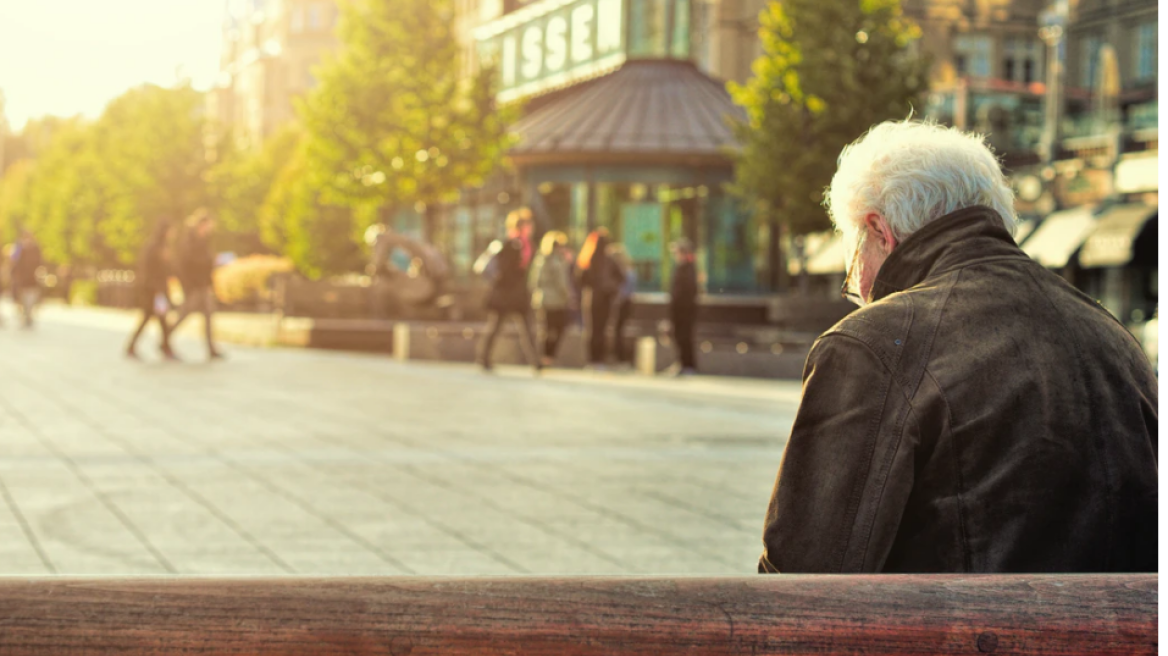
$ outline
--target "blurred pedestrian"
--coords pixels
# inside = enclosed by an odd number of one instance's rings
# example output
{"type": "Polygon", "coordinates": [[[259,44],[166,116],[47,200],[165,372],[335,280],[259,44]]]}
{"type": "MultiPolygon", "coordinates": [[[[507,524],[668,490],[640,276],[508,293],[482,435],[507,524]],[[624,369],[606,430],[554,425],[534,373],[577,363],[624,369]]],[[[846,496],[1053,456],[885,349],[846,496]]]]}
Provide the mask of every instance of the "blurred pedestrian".
{"type": "Polygon", "coordinates": [[[624,339],[624,329],[632,314],[633,298],[637,285],[637,276],[635,268],[626,248],[621,244],[612,244],[609,248],[609,254],[623,275],[623,282],[617,295],[616,302],[616,319],[614,331],[614,346],[618,362],[623,365],[631,365],[633,361],[632,344],[624,339]]]}
{"type": "Polygon", "coordinates": [[[532,307],[536,310],[539,320],[542,343],[541,364],[546,367],[553,364],[557,354],[559,344],[569,322],[573,292],[571,280],[571,255],[566,247],[567,237],[563,232],[549,231],[542,239],[539,253],[535,256],[529,276],[529,287],[532,293],[532,307]]]}
{"type": "Polygon", "coordinates": [[[892,121],[879,124],[843,150],[826,196],[831,219],[843,236],[847,265],[842,295],[861,306],[817,339],[806,358],[801,398],[766,514],[760,573],[859,573],[1156,572],[1160,563],[1158,536],[1158,382],[1152,366],[1134,337],[1103,307],[1023,252],[1012,237],[1017,223],[1012,185],[983,137],[924,121],[892,121]]]}
{"type": "Polygon", "coordinates": [[[488,320],[478,358],[480,366],[487,372],[493,369],[492,358],[494,344],[507,318],[514,318],[520,333],[520,346],[537,373],[543,366],[535,349],[531,318],[531,298],[528,290],[527,271],[524,261],[524,244],[530,242],[532,231],[530,212],[516,210],[509,214],[506,221],[507,238],[493,243],[476,263],[474,270],[491,281],[491,289],[487,298],[488,320]]]}
{"type": "Polygon", "coordinates": [[[44,263],[40,246],[30,231],[24,230],[12,253],[10,273],[10,280],[12,297],[20,310],[23,326],[30,329],[33,325],[33,311],[39,299],[39,284],[36,273],[44,263]]]}
{"type": "Polygon", "coordinates": [[[184,299],[177,318],[171,328],[172,332],[176,331],[181,323],[192,313],[199,312],[204,316],[204,330],[209,359],[220,359],[224,357],[214,344],[212,319],[216,301],[213,285],[213,272],[215,261],[212,239],[215,227],[214,217],[206,210],[199,209],[189,217],[179,244],[177,269],[183,292],[184,299]]]}
{"type": "Polygon", "coordinates": [[[697,301],[698,287],[693,246],[689,240],[682,238],[671,245],[675,266],[672,275],[670,306],[671,329],[678,359],[678,375],[688,375],[696,373],[695,334],[698,305],[697,301]]]}
{"type": "Polygon", "coordinates": [[[589,362],[593,368],[604,368],[607,358],[607,332],[613,305],[623,283],[623,277],[618,267],[608,255],[608,247],[611,242],[607,229],[600,228],[590,233],[580,251],[577,262],[581,288],[588,291],[584,298],[587,306],[588,326],[589,362]]]}
{"type": "Polygon", "coordinates": [[[138,263],[138,274],[136,279],[138,307],[142,310],[142,317],[126,348],[126,356],[137,360],[136,343],[151,320],[157,320],[161,330],[160,350],[165,359],[178,360],[170,345],[171,330],[166,317],[171,305],[168,289],[168,282],[171,270],[170,249],[171,224],[165,220],[159,222],[144,247],[138,263]]]}

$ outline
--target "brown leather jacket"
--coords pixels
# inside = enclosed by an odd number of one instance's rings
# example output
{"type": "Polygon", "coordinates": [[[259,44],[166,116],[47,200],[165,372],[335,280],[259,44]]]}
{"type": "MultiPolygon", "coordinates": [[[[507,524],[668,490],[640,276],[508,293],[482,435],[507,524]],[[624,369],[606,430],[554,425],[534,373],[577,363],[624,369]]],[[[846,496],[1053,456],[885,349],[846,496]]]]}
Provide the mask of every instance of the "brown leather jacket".
{"type": "Polygon", "coordinates": [[[933,221],[898,245],[883,265],[874,284],[872,303],[842,320],[815,343],[805,366],[803,396],[767,513],[760,572],[1054,572],[1157,571],[1157,377],[1135,338],[1098,304],[1023,254],[990,208],[971,207],[933,221]]]}

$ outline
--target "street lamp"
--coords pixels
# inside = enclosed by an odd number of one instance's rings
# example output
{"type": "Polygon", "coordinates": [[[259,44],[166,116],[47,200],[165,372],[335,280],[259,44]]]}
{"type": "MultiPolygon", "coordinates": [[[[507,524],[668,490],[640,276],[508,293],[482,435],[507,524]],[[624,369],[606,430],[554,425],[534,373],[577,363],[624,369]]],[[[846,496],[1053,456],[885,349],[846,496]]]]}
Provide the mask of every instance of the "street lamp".
{"type": "Polygon", "coordinates": [[[1050,168],[1057,154],[1060,138],[1065,52],[1065,28],[1068,18],[1069,10],[1067,0],[1055,0],[1039,16],[1040,28],[1037,35],[1047,44],[1047,80],[1045,98],[1045,125],[1040,151],[1045,168],[1050,168]]]}

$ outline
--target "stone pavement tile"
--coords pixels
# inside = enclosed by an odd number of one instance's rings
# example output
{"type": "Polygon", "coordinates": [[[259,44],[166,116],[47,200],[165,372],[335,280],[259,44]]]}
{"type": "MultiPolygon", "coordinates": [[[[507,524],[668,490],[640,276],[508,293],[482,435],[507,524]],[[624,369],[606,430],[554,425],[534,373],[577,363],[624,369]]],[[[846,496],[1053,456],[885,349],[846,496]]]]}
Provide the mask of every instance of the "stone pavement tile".
{"type": "Polygon", "coordinates": [[[523,566],[531,575],[546,576],[564,576],[587,575],[591,576],[614,575],[624,575],[632,571],[623,558],[607,554],[603,558],[594,553],[573,547],[562,547],[554,550],[516,548],[506,552],[509,557],[523,566]]]}
{"type": "Polygon", "coordinates": [[[216,576],[280,576],[288,574],[269,559],[259,554],[233,551],[215,552],[199,552],[191,554],[182,552],[167,551],[166,555],[174,565],[178,574],[187,575],[216,576]]]}
{"type": "Polygon", "coordinates": [[[52,573],[51,562],[47,563],[38,551],[36,546],[30,542],[24,528],[7,504],[0,504],[0,562],[3,572],[17,571],[21,573],[48,574],[52,573]]]}
{"type": "Polygon", "coordinates": [[[524,574],[529,573],[518,563],[511,564],[470,548],[463,547],[452,549],[441,549],[437,548],[404,550],[398,554],[402,561],[418,575],[425,576],[447,575],[454,576],[479,576],[524,574]]]}
{"type": "Polygon", "coordinates": [[[750,574],[754,572],[753,566],[744,570],[739,568],[737,562],[711,559],[703,554],[697,554],[683,546],[669,548],[651,547],[631,547],[621,552],[622,559],[628,562],[632,573],[648,575],[714,575],[718,576],[750,574]]]}
{"type": "Polygon", "coordinates": [[[137,527],[155,547],[165,552],[171,547],[182,547],[189,544],[210,544],[227,547],[250,548],[249,543],[235,530],[206,508],[171,485],[114,489],[108,490],[108,496],[137,527]]]}
{"type": "Polygon", "coordinates": [[[118,518],[91,492],[69,474],[22,472],[20,476],[10,474],[5,477],[8,490],[15,504],[19,507],[47,557],[62,572],[99,567],[98,563],[105,563],[141,573],[163,573],[165,568],[118,518]]]}
{"type": "Polygon", "coordinates": [[[47,569],[41,561],[35,557],[12,557],[0,551],[0,563],[2,563],[2,572],[0,572],[0,580],[6,577],[40,577],[56,574],[47,569]]]}
{"type": "MultiPolygon", "coordinates": [[[[12,488],[16,507],[28,512],[35,536],[68,556],[70,570],[142,571],[158,564],[125,562],[149,554],[127,523],[179,573],[269,574],[273,572],[475,574],[664,572],[753,571],[761,520],[782,449],[758,447],[786,433],[790,414],[760,389],[738,398],[732,394],[678,393],[671,383],[648,388],[476,374],[470,368],[394,363],[382,358],[302,351],[233,349],[225,366],[140,364],[121,361],[118,350],[125,335],[47,323],[20,341],[0,340],[0,357],[12,371],[0,380],[0,481],[12,488]]],[[[196,342],[180,340],[180,347],[198,353],[196,342]]]]}
{"type": "Polygon", "coordinates": [[[413,570],[407,566],[389,562],[368,552],[338,545],[333,548],[312,548],[304,549],[302,545],[279,545],[281,557],[293,567],[298,575],[363,575],[396,576],[411,574],[413,570]]]}

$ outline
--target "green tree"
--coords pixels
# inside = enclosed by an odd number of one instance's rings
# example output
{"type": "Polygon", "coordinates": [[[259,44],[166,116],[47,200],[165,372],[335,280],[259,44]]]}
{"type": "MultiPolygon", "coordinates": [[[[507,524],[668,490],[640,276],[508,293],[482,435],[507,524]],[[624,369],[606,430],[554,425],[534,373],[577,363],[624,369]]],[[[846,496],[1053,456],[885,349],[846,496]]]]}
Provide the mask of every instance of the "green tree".
{"type": "MultiPolygon", "coordinates": [[[[308,136],[307,165],[313,178],[323,184],[321,202],[352,208],[361,222],[373,222],[378,216],[365,210],[370,206],[380,208],[382,217],[403,206],[429,207],[454,198],[460,188],[477,184],[497,166],[507,145],[506,126],[509,116],[495,106],[494,72],[487,66],[470,75],[460,70],[461,54],[454,30],[454,0],[341,0],[340,38],[343,50],[319,69],[320,84],[298,108],[308,136]]],[[[356,225],[352,236],[356,241],[366,225],[356,225]]],[[[433,230],[427,217],[426,230],[433,230]]]]}
{"type": "Polygon", "coordinates": [[[37,236],[48,260],[64,263],[109,265],[116,263],[116,255],[104,242],[99,227],[109,214],[112,198],[108,172],[96,147],[96,128],[91,124],[75,120],[58,126],[51,142],[35,161],[28,197],[28,208],[18,227],[31,229],[37,236]]]}
{"type": "Polygon", "coordinates": [[[11,164],[0,179],[0,243],[11,243],[20,227],[27,224],[29,217],[30,196],[34,164],[30,159],[22,159],[11,164]]]}
{"type": "Polygon", "coordinates": [[[322,184],[314,176],[308,165],[306,148],[302,145],[295,150],[287,164],[278,174],[259,211],[259,227],[262,240],[267,247],[288,257],[302,274],[312,278],[361,270],[364,263],[362,249],[354,236],[358,230],[358,217],[353,209],[324,202],[321,196],[322,184]]]}
{"type": "Polygon", "coordinates": [[[134,261],[142,244],[155,222],[161,219],[181,220],[208,201],[205,177],[209,168],[204,149],[203,95],[186,85],[173,88],[145,85],[129,91],[111,102],[96,124],[95,148],[106,171],[111,196],[107,216],[99,225],[100,234],[121,262],[128,264],[134,261]]]}
{"type": "Polygon", "coordinates": [[[243,254],[259,253],[268,250],[261,234],[260,212],[265,200],[281,172],[299,148],[303,132],[293,123],[275,132],[258,150],[238,148],[228,140],[220,150],[221,157],[210,170],[208,180],[210,204],[218,216],[222,242],[224,246],[243,254]]]}
{"type": "Polygon", "coordinates": [[[736,179],[732,190],[755,204],[761,217],[780,232],[796,236],[827,228],[831,224],[822,207],[823,191],[830,182],[841,149],[878,122],[906,117],[927,87],[927,62],[915,53],[920,30],[902,15],[899,0],[785,0],[771,3],[761,12],[759,33],[764,53],[753,63],[753,75],[745,84],[728,84],[734,101],[745,108],[748,120],[734,125],[742,148],[737,155],[736,179]]]}

